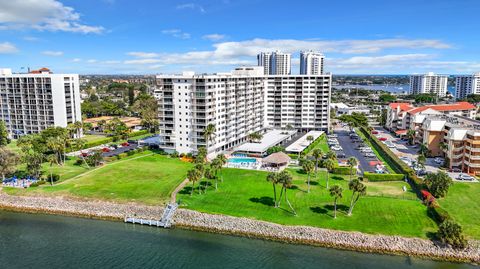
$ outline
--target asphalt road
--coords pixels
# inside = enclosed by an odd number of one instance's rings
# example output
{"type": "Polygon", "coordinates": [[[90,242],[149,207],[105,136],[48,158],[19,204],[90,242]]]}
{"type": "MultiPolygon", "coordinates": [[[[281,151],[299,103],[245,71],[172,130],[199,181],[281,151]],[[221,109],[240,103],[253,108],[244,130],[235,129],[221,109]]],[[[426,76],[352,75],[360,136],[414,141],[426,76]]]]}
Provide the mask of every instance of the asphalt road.
{"type": "Polygon", "coordinates": [[[359,168],[362,172],[366,171],[371,172],[375,172],[375,166],[370,166],[369,163],[371,161],[376,161],[376,158],[366,158],[360,151],[356,149],[359,143],[353,143],[349,135],[349,131],[345,129],[337,129],[334,131],[338,136],[338,140],[340,145],[343,149],[343,151],[338,151],[337,154],[343,152],[346,156],[345,160],[352,156],[357,159],[359,164],[359,168]]]}

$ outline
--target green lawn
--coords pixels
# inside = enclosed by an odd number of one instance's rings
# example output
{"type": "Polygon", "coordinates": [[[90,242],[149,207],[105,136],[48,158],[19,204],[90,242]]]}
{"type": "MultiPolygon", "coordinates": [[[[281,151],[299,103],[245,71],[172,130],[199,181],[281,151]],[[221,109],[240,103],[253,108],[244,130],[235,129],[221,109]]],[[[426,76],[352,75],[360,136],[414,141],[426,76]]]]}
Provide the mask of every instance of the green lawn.
{"type": "Polygon", "coordinates": [[[87,134],[83,136],[82,139],[84,139],[88,142],[93,142],[107,138],[107,136],[103,135],[93,135],[87,134]]]}
{"type": "Polygon", "coordinates": [[[339,210],[337,219],[333,219],[333,201],[325,187],[325,173],[319,183],[314,182],[311,187],[311,192],[307,193],[306,175],[300,173],[295,170],[289,170],[294,176],[294,187],[288,191],[288,198],[298,213],[297,217],[293,215],[283,200],[280,210],[273,207],[273,186],[265,180],[266,172],[235,169],[226,169],[222,171],[224,182],[220,183],[217,192],[213,187],[209,188],[207,194],[199,194],[194,192],[193,196],[189,196],[190,185],[180,192],[179,198],[181,198],[183,207],[209,213],[214,213],[245,217],[290,225],[307,225],[342,230],[357,231],[376,234],[400,235],[425,238],[427,233],[436,231],[436,224],[427,216],[426,207],[417,200],[411,190],[405,194],[401,189],[405,184],[399,182],[389,183],[367,183],[367,196],[361,198],[350,217],[346,215],[350,199],[351,193],[348,189],[348,181],[338,176],[333,177],[330,181],[330,185],[337,184],[342,186],[344,190],[344,196],[339,203],[339,210]]]}
{"type": "Polygon", "coordinates": [[[170,194],[184,179],[187,171],[192,165],[187,163],[161,155],[146,151],[105,165],[82,175],[60,183],[53,186],[45,185],[35,188],[23,189],[3,188],[7,193],[17,195],[60,195],[91,198],[121,202],[137,202],[154,205],[162,203],[168,199],[170,194]]]}
{"type": "Polygon", "coordinates": [[[444,207],[453,218],[462,225],[464,231],[467,235],[476,239],[480,239],[480,204],[479,200],[480,190],[480,183],[470,183],[454,182],[453,186],[450,188],[446,197],[438,200],[441,206],[444,207]]]}
{"type": "Polygon", "coordinates": [[[313,149],[317,148],[321,149],[324,154],[329,151],[328,143],[327,142],[327,138],[326,134],[323,134],[320,138],[319,137],[320,141],[311,151],[310,149],[310,155],[313,150],[313,149]]]}

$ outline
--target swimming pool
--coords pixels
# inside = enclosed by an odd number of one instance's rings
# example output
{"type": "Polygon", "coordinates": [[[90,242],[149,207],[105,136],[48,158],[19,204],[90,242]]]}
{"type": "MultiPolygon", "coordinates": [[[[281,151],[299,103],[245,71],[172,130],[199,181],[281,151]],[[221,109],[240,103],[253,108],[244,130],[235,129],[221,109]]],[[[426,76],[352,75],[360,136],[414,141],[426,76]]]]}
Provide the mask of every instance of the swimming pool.
{"type": "Polygon", "coordinates": [[[255,163],[256,161],[256,159],[254,158],[231,158],[227,161],[230,163],[255,163]]]}

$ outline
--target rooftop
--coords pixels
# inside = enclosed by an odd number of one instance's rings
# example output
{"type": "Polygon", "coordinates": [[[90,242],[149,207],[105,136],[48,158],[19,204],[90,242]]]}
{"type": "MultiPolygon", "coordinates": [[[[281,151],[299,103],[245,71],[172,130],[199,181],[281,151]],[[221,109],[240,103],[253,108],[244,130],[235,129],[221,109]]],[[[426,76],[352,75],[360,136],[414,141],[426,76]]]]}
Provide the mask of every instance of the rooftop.
{"type": "Polygon", "coordinates": [[[294,130],[290,131],[284,130],[273,130],[264,134],[262,140],[258,143],[246,143],[241,145],[234,149],[236,151],[244,152],[259,153],[263,153],[267,151],[267,149],[278,144],[294,135],[297,132],[294,130]]]}
{"type": "Polygon", "coordinates": [[[296,141],[286,148],[286,152],[292,152],[297,153],[302,151],[312,143],[314,141],[308,141],[307,138],[308,136],[312,136],[314,140],[321,136],[324,132],[322,131],[310,131],[296,141]]]}

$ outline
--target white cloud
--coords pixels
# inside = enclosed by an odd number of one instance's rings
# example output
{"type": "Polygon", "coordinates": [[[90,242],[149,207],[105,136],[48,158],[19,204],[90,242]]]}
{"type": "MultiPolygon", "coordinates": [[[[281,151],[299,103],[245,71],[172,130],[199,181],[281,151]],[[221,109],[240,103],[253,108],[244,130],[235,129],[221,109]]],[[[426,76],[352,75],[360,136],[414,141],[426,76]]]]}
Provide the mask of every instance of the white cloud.
{"type": "Polygon", "coordinates": [[[90,59],[86,61],[88,62],[86,63],[96,63],[99,61],[95,59],[90,59]]]}
{"type": "Polygon", "coordinates": [[[71,62],[80,62],[83,60],[79,58],[75,58],[71,60],[73,61],[71,62]]]}
{"type": "Polygon", "coordinates": [[[218,41],[223,39],[227,36],[220,34],[210,34],[202,36],[203,39],[205,39],[213,41],[218,41]]]}
{"type": "Polygon", "coordinates": [[[39,38],[31,36],[27,36],[23,37],[23,40],[31,42],[35,42],[40,40],[39,38]]]}
{"type": "Polygon", "coordinates": [[[7,42],[2,42],[4,43],[0,43],[0,54],[9,54],[13,53],[18,52],[18,50],[14,44],[7,42]]]}
{"type": "Polygon", "coordinates": [[[164,34],[171,35],[171,36],[182,39],[188,39],[192,36],[188,33],[183,32],[179,29],[166,29],[161,31],[163,35],[164,34]]]}
{"type": "Polygon", "coordinates": [[[72,32],[81,33],[100,33],[104,31],[104,28],[100,26],[91,26],[80,23],[80,14],[70,7],[64,5],[60,2],[56,0],[24,0],[20,1],[0,1],[0,30],[24,28],[31,28],[39,30],[72,32]]]}
{"type": "Polygon", "coordinates": [[[146,52],[128,52],[127,55],[139,58],[152,58],[157,57],[160,55],[156,53],[146,52]]]}
{"type": "Polygon", "coordinates": [[[126,64],[133,64],[137,65],[146,64],[152,64],[159,63],[162,61],[159,59],[151,59],[147,58],[145,59],[127,60],[123,62],[126,64]]]}
{"type": "Polygon", "coordinates": [[[52,56],[61,56],[65,53],[61,51],[43,51],[42,53],[43,55],[52,56]]]}
{"type": "Polygon", "coordinates": [[[188,9],[197,10],[201,12],[202,13],[206,13],[206,11],[203,7],[203,6],[193,3],[183,3],[185,4],[180,4],[175,7],[178,9],[188,9]]]}

